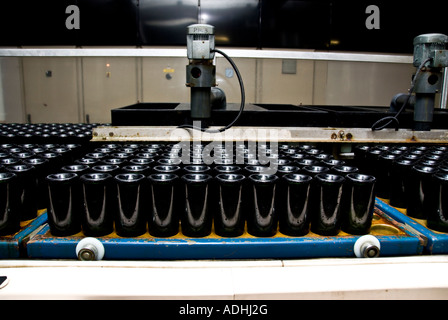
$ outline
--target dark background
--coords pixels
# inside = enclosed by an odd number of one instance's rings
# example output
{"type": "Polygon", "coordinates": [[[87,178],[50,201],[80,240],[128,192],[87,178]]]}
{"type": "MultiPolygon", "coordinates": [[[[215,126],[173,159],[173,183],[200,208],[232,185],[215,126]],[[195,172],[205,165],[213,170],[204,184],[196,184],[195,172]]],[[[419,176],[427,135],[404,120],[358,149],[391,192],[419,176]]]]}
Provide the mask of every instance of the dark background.
{"type": "Polygon", "coordinates": [[[0,2],[0,46],[122,46],[186,46],[186,27],[190,24],[198,22],[198,11],[206,22],[215,26],[217,46],[264,48],[305,49],[382,52],[399,53],[412,53],[414,36],[425,33],[448,33],[448,25],[444,20],[443,9],[440,2],[428,1],[418,4],[402,1],[371,1],[313,0],[306,1],[284,0],[6,0],[0,2]],[[68,5],[77,5],[80,10],[80,30],[68,30],[65,26],[65,21],[69,15],[64,12],[68,5]],[[368,5],[377,5],[380,10],[380,30],[368,30],[364,24],[368,16],[365,12],[368,5]]]}

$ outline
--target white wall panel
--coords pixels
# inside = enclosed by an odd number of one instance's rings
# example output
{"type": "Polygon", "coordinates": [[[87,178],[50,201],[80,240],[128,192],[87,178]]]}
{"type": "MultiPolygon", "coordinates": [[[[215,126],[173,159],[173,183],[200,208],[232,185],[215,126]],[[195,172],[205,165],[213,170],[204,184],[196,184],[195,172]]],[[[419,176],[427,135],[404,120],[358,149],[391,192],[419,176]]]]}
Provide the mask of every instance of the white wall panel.
{"type": "Polygon", "coordinates": [[[138,97],[137,58],[131,58],[99,57],[97,58],[84,58],[82,63],[84,102],[84,114],[89,116],[90,122],[95,123],[107,123],[111,122],[110,109],[118,108],[137,103],[138,97]]]}
{"type": "Polygon", "coordinates": [[[77,58],[23,58],[23,75],[25,99],[25,114],[31,116],[32,123],[73,122],[80,122],[77,77],[77,58]],[[52,76],[47,76],[50,71],[52,76]]]}

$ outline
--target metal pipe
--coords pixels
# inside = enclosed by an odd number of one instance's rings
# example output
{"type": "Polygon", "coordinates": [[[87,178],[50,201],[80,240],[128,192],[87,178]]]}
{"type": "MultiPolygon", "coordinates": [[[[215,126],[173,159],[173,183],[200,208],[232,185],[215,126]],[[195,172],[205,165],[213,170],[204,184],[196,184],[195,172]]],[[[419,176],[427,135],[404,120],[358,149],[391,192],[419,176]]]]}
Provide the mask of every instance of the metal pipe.
{"type": "Polygon", "coordinates": [[[445,109],[447,108],[448,96],[448,67],[446,67],[445,66],[443,74],[444,73],[442,86],[441,90],[440,107],[441,109],[445,109]]]}
{"type": "Polygon", "coordinates": [[[0,121],[5,121],[6,117],[5,110],[4,96],[3,89],[3,82],[2,71],[2,67],[3,59],[0,59],[0,121]]]}
{"type": "Polygon", "coordinates": [[[429,131],[431,128],[431,124],[433,120],[434,103],[435,99],[435,95],[430,93],[417,93],[416,96],[414,108],[414,129],[418,131],[429,131]]]}
{"type": "Polygon", "coordinates": [[[197,88],[192,86],[191,91],[191,115],[192,119],[206,119],[210,118],[211,114],[211,87],[201,87],[197,88]]]}

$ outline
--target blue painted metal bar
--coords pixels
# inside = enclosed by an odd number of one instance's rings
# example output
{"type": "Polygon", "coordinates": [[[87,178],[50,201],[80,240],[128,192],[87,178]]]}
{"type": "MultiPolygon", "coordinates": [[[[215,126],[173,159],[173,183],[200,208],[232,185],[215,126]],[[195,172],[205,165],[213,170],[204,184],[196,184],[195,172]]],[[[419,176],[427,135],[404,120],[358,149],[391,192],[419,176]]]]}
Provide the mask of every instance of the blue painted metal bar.
{"type": "Polygon", "coordinates": [[[0,236],[0,259],[6,259],[17,258],[21,257],[21,247],[24,240],[34,231],[45,223],[47,222],[47,213],[45,212],[34,219],[29,223],[21,228],[17,233],[10,236],[0,236]]]}
{"type": "Polygon", "coordinates": [[[425,239],[424,253],[429,254],[444,254],[448,253],[448,234],[434,231],[428,228],[424,225],[408,216],[381,200],[377,200],[377,206],[388,215],[401,223],[406,225],[415,230],[422,235],[425,239]]]}
{"type": "MultiPolygon", "coordinates": [[[[332,237],[313,236],[293,237],[279,235],[271,238],[257,238],[249,236],[245,236],[234,238],[209,237],[201,238],[186,238],[177,236],[170,238],[157,238],[144,236],[135,238],[107,237],[99,238],[105,249],[104,259],[109,260],[132,259],[181,259],[246,259],[295,258],[336,257],[354,257],[354,245],[359,236],[348,235],[332,237]]],[[[83,237],[52,237],[49,233],[49,228],[47,224],[27,243],[28,256],[32,258],[47,258],[76,259],[76,245],[83,237]]],[[[396,256],[421,254],[423,249],[421,239],[413,233],[403,229],[403,233],[399,235],[377,235],[381,245],[380,256],[396,256]]]]}

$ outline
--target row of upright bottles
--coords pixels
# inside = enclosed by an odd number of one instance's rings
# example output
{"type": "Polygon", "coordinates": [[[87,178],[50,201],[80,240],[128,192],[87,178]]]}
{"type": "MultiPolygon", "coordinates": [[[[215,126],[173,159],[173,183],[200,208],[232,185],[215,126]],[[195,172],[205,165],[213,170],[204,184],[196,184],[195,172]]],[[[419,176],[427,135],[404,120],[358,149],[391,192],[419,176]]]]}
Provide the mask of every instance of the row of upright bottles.
{"type": "MultiPolygon", "coordinates": [[[[246,231],[255,236],[272,236],[279,232],[293,236],[304,236],[310,231],[323,235],[337,235],[341,230],[353,234],[368,234],[373,210],[371,198],[375,196],[390,200],[391,206],[407,209],[408,216],[426,220],[429,228],[448,233],[445,203],[448,181],[448,152],[446,146],[376,145],[355,147],[355,160],[347,162],[335,159],[331,154],[307,144],[280,144],[274,148],[268,144],[236,143],[230,146],[216,145],[210,150],[208,144],[193,144],[186,147],[176,143],[91,143],[77,144],[33,143],[17,144],[4,143],[0,145],[0,182],[3,194],[13,195],[15,189],[22,199],[35,199],[23,204],[11,226],[4,225],[0,229],[0,234],[11,234],[17,230],[18,222],[33,219],[38,209],[50,208],[48,185],[55,182],[48,178],[51,174],[77,176],[72,180],[85,189],[91,184],[96,186],[103,178],[112,190],[111,203],[117,202],[107,215],[114,231],[124,236],[133,236],[144,231],[156,236],[172,236],[180,231],[188,236],[206,236],[213,230],[220,236],[237,236],[246,231]],[[119,185],[141,183],[139,189],[143,196],[139,203],[143,208],[146,227],[135,233],[120,231],[117,211],[125,212],[118,202],[128,205],[130,197],[126,195],[126,201],[119,200],[119,185]],[[362,213],[348,212],[346,203],[357,200],[363,204],[367,220],[358,217],[362,213]],[[352,191],[352,199],[344,201],[344,189],[355,188],[365,184],[365,199],[357,195],[362,191],[352,191]],[[187,195],[194,197],[193,186],[203,185],[197,200],[189,201],[187,195]],[[363,227],[353,228],[348,224],[365,220],[363,227]],[[197,217],[203,224],[195,222],[196,227],[186,228],[197,217]],[[163,229],[168,220],[174,221],[169,229],[163,229]],[[329,191],[312,192],[322,187],[329,191]],[[320,201],[317,194],[326,194],[320,201]],[[165,219],[172,212],[171,219],[165,219]]],[[[88,234],[103,234],[107,231],[90,232],[86,221],[94,221],[78,212],[78,228],[88,234]]],[[[13,217],[11,209],[1,209],[13,217]]],[[[89,200],[79,199],[78,203],[84,204],[89,200]]],[[[8,203],[18,203],[10,199],[8,203]]],[[[90,195],[99,192],[86,192],[90,195]]]]}
{"type": "Polygon", "coordinates": [[[66,123],[42,123],[36,124],[0,123],[0,236],[13,234],[20,230],[20,224],[37,217],[38,210],[46,209],[48,205],[48,193],[45,179],[47,175],[67,164],[72,162],[84,153],[92,135],[92,130],[100,124],[66,123]]]}
{"type": "Polygon", "coordinates": [[[98,126],[100,124],[72,123],[41,123],[33,124],[27,123],[23,124],[15,123],[0,123],[0,143],[19,144],[47,144],[52,143],[63,144],[74,143],[81,144],[88,143],[92,136],[92,129],[98,126]]]}
{"type": "Polygon", "coordinates": [[[448,233],[447,191],[448,181],[448,152],[446,146],[378,145],[359,145],[354,148],[355,159],[347,162],[333,158],[330,153],[308,144],[280,144],[237,142],[231,144],[135,143],[88,143],[95,124],[40,124],[32,125],[0,124],[0,198],[1,211],[0,235],[12,234],[18,230],[21,222],[35,218],[38,209],[48,209],[51,232],[55,235],[70,235],[82,231],[85,235],[100,236],[116,232],[119,236],[132,237],[148,232],[155,237],[169,237],[180,232],[186,236],[201,237],[211,234],[212,230],[219,236],[230,237],[240,236],[246,231],[253,236],[270,237],[279,232],[291,236],[303,236],[311,232],[321,235],[337,235],[341,230],[351,234],[366,234],[370,229],[375,195],[389,200],[392,206],[407,209],[408,216],[426,220],[429,228],[448,233]]]}
{"type": "Polygon", "coordinates": [[[218,236],[235,237],[243,235],[246,230],[250,235],[258,237],[271,237],[279,232],[291,236],[304,236],[311,231],[320,235],[337,235],[341,230],[353,234],[364,234],[369,232],[372,219],[375,194],[375,178],[361,173],[356,167],[346,165],[344,161],[333,159],[332,155],[309,145],[280,145],[274,149],[268,144],[234,143],[230,146],[200,144],[186,145],[171,143],[121,143],[103,144],[91,144],[86,153],[47,177],[49,196],[48,214],[51,234],[63,236],[75,234],[81,231],[88,236],[103,236],[115,231],[117,235],[125,237],[139,236],[147,232],[154,237],[168,237],[181,233],[188,237],[202,237],[210,235],[214,231],[218,236]]]}
{"type": "Polygon", "coordinates": [[[377,177],[377,197],[389,200],[390,205],[397,208],[406,209],[406,214],[413,218],[425,220],[428,228],[442,232],[448,232],[448,147],[443,145],[395,145],[391,146],[383,145],[358,145],[355,150],[355,159],[360,167],[365,171],[377,177]]]}
{"type": "Polygon", "coordinates": [[[9,235],[17,232],[20,228],[20,223],[36,218],[39,210],[47,209],[48,203],[48,192],[46,189],[46,176],[65,163],[73,161],[77,154],[82,151],[83,146],[79,144],[68,144],[64,145],[48,144],[37,145],[35,144],[16,144],[2,143],[0,149],[0,235],[9,235]]]}

